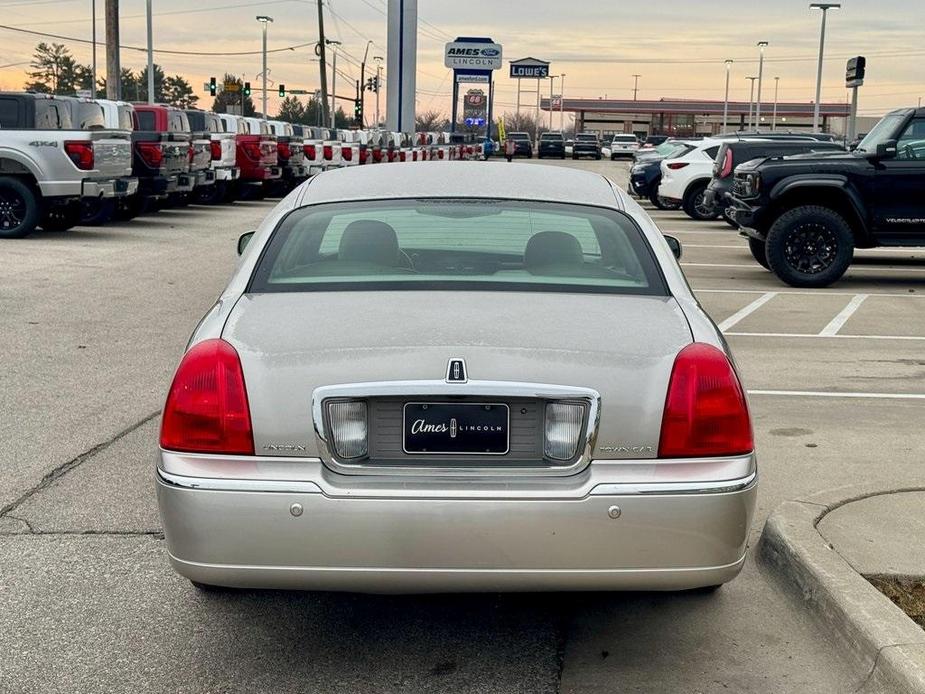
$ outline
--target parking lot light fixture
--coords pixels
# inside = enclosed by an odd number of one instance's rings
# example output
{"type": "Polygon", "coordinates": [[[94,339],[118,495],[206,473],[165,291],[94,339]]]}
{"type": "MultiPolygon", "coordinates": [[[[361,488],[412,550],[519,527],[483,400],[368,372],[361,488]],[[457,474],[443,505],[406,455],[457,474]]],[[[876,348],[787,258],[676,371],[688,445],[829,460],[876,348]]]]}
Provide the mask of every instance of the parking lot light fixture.
{"type": "Polygon", "coordinates": [[[760,130],[761,115],[763,68],[764,56],[766,47],[769,45],[767,41],[759,41],[757,45],[759,48],[760,53],[759,58],[759,68],[755,118],[756,130],[760,130]]]}
{"type": "Polygon", "coordinates": [[[725,84],[725,91],[722,130],[722,133],[725,134],[727,128],[728,116],[729,92],[731,68],[734,61],[728,58],[725,62],[726,73],[725,84]]]}
{"type": "Polygon", "coordinates": [[[267,29],[268,23],[273,22],[273,18],[265,15],[256,16],[256,20],[262,24],[262,65],[263,69],[262,76],[262,105],[263,119],[267,121],[267,29]]]}
{"type": "Polygon", "coordinates": [[[826,25],[827,11],[830,9],[837,9],[841,8],[841,3],[810,3],[810,9],[820,9],[822,12],[822,16],[819,51],[818,58],[816,92],[814,105],[813,124],[813,131],[817,133],[819,129],[820,111],[821,89],[826,25]]]}

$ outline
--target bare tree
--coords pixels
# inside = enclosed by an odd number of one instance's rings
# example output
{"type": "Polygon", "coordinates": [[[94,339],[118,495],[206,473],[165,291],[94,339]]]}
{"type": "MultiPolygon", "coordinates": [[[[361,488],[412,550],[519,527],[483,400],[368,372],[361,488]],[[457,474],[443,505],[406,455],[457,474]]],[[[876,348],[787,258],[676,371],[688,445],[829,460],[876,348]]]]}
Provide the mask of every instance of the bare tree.
{"type": "Polygon", "coordinates": [[[528,132],[534,140],[538,135],[538,124],[534,114],[523,112],[519,114],[507,112],[503,115],[505,132],[528,132]]]}
{"type": "Polygon", "coordinates": [[[449,120],[446,116],[439,112],[434,110],[430,110],[416,115],[415,120],[415,124],[417,132],[441,132],[449,129],[449,120]]]}

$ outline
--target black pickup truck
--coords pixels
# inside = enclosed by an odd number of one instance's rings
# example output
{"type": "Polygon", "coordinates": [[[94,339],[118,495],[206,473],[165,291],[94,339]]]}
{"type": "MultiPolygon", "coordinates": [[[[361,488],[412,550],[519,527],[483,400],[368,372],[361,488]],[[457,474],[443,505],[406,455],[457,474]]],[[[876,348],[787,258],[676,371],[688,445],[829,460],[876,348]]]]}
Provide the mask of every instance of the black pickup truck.
{"type": "Polygon", "coordinates": [[[837,281],[850,266],[855,248],[925,246],[925,109],[899,109],[884,116],[853,152],[841,154],[812,154],[755,160],[736,167],[732,196],[732,217],[749,241],[750,250],[757,261],[787,283],[799,287],[825,287],[837,281]]]}

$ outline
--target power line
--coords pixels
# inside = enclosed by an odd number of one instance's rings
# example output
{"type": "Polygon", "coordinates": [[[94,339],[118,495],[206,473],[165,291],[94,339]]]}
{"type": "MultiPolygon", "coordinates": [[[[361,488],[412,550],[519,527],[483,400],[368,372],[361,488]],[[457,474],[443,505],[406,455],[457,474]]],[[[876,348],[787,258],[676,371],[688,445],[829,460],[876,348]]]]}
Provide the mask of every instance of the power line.
{"type": "MultiPolygon", "coordinates": [[[[270,5],[297,2],[314,4],[316,0],[261,0],[257,2],[251,2],[240,4],[234,4],[204,7],[193,9],[179,10],[175,10],[153,13],[152,16],[156,17],[197,13],[205,13],[220,10],[249,8],[262,5],[270,5]]],[[[79,19],[73,19],[53,20],[41,22],[30,22],[30,26],[52,25],[69,23],[71,24],[86,23],[87,19],[81,18],[79,19]]],[[[134,15],[120,15],[120,20],[146,18],[146,14],[136,14],[134,15]]]]}

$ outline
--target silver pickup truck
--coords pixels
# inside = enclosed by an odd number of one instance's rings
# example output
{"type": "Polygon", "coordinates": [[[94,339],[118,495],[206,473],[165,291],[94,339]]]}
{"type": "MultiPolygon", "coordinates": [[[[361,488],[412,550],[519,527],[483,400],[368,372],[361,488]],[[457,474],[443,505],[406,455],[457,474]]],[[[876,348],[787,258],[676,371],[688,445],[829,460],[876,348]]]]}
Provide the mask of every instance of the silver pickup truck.
{"type": "Polygon", "coordinates": [[[0,92],[0,238],[21,238],[33,232],[37,226],[54,231],[65,230],[81,222],[81,199],[107,199],[130,195],[137,189],[137,180],[131,176],[131,143],[129,132],[105,129],[101,106],[89,100],[29,93],[0,92]]]}

